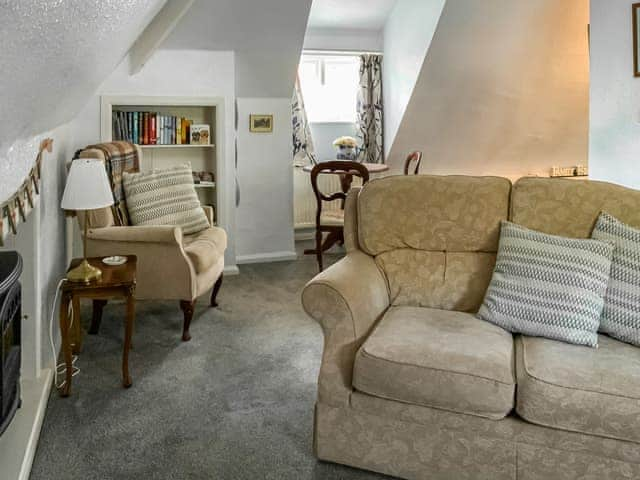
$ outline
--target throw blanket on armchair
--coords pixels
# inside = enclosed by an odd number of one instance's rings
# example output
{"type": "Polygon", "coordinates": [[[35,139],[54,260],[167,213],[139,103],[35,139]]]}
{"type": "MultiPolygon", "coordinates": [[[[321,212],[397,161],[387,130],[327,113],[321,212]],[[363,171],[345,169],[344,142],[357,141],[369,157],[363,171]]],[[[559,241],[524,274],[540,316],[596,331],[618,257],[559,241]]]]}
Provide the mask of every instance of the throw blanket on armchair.
{"type": "MultiPolygon", "coordinates": [[[[103,152],[106,160],[105,165],[110,182],[114,197],[114,217],[117,224],[122,226],[130,224],[127,211],[125,195],[122,183],[123,172],[134,173],[139,171],[139,163],[138,152],[133,143],[122,141],[113,141],[115,142],[101,143],[87,146],[82,150],[93,149],[97,149],[103,152]]],[[[74,158],[78,158],[82,157],[82,151],[78,151],[74,158]]]]}

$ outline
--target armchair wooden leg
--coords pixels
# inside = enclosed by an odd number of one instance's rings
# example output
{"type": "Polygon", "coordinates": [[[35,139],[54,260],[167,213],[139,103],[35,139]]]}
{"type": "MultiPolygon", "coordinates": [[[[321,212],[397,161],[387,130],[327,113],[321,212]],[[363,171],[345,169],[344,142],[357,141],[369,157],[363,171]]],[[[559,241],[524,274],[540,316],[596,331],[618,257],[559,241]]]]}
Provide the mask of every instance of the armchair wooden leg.
{"type": "Polygon", "coordinates": [[[195,304],[195,301],[180,300],[180,307],[183,312],[184,318],[183,326],[182,341],[188,341],[192,338],[189,331],[190,324],[193,316],[195,304]]]}
{"type": "Polygon", "coordinates": [[[93,335],[98,334],[101,322],[103,310],[104,306],[107,304],[107,300],[93,300],[93,308],[92,319],[89,331],[89,334],[93,335]]]}
{"type": "Polygon", "coordinates": [[[320,273],[321,272],[323,271],[322,246],[322,242],[323,236],[321,231],[320,230],[316,230],[315,241],[316,239],[316,255],[319,268],[320,273]]]}
{"type": "Polygon", "coordinates": [[[211,296],[210,301],[210,306],[213,307],[218,307],[218,304],[216,300],[217,298],[218,293],[221,287],[223,279],[223,274],[222,272],[213,287],[211,296]]]}

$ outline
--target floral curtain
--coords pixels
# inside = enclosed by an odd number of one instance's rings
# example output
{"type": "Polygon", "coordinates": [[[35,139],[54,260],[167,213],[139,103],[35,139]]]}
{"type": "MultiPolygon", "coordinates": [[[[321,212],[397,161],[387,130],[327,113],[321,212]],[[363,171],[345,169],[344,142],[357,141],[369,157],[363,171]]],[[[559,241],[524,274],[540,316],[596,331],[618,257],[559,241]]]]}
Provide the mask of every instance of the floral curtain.
{"type": "Polygon", "coordinates": [[[362,54],[360,58],[360,80],[357,104],[357,135],[361,148],[358,161],[369,163],[384,163],[383,128],[382,69],[382,57],[378,55],[362,54]]]}
{"type": "Polygon", "coordinates": [[[292,101],[292,116],[293,138],[293,145],[294,163],[313,164],[317,164],[313,142],[304,104],[299,78],[296,78],[292,101]]]}

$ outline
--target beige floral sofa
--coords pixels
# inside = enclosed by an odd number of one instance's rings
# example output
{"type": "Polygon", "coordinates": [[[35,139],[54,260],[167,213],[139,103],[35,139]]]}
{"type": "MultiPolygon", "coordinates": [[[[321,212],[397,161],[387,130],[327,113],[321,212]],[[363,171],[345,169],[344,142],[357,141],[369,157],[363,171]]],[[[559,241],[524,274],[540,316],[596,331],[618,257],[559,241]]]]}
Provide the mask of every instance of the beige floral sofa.
{"type": "Polygon", "coordinates": [[[540,338],[516,336],[475,318],[491,276],[498,244],[500,220],[506,219],[543,232],[574,237],[588,237],[598,215],[603,209],[633,226],[640,227],[640,192],[601,182],[527,178],[512,185],[507,179],[491,177],[461,177],[410,176],[383,178],[351,191],[346,202],[345,237],[347,256],[314,278],[302,291],[304,310],[322,325],[325,339],[315,410],[314,446],[317,458],[410,479],[459,480],[640,479],[640,349],[601,335],[598,350],[540,338]]]}

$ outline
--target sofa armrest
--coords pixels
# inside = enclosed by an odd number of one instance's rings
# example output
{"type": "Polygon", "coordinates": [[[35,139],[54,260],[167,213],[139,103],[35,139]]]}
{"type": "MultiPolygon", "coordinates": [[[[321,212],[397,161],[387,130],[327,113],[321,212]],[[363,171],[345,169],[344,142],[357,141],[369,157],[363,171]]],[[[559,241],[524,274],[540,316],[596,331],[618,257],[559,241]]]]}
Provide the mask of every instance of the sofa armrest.
{"type": "Polygon", "coordinates": [[[88,240],[104,241],[127,242],[162,243],[182,245],[182,231],[180,227],[170,226],[128,226],[124,227],[118,226],[93,229],[88,230],[88,240]]]}
{"type": "Polygon", "coordinates": [[[353,251],[340,261],[318,275],[305,286],[302,295],[302,302],[306,313],[320,323],[323,329],[325,341],[318,385],[318,400],[324,403],[338,406],[348,404],[352,386],[352,373],[356,352],[367,337],[372,328],[389,306],[389,295],[385,278],[378,268],[373,258],[361,251],[353,251]]]}

